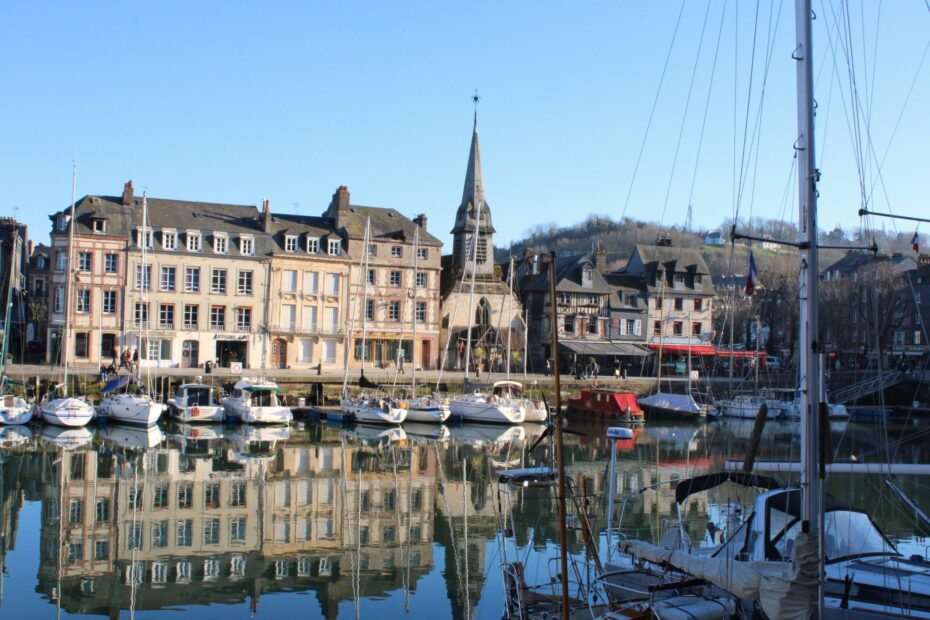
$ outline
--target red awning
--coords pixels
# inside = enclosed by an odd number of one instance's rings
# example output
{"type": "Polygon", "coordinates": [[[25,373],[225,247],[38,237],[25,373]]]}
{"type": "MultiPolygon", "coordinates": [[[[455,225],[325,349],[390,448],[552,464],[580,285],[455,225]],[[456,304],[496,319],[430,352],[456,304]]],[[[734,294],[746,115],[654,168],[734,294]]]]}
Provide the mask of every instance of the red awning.
{"type": "Polygon", "coordinates": [[[691,355],[704,355],[711,356],[717,353],[713,346],[709,345],[693,345],[649,344],[648,346],[656,351],[661,350],[662,353],[673,354],[683,354],[687,355],[690,351],[691,355]]]}
{"type": "MultiPolygon", "coordinates": [[[[735,358],[741,358],[766,357],[767,353],[764,351],[757,352],[753,351],[738,350],[740,351],[732,351],[732,357],[735,358]]],[[[731,355],[731,351],[728,349],[717,349],[716,354],[723,358],[729,358],[731,355]]]]}

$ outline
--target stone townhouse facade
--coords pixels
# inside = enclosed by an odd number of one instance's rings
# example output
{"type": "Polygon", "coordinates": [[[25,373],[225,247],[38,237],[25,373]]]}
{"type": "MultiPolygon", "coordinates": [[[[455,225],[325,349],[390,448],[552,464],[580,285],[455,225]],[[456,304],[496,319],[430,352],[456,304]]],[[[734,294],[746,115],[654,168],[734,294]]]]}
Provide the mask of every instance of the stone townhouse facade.
{"type": "Polygon", "coordinates": [[[636,244],[626,268],[618,273],[638,280],[647,297],[647,310],[645,330],[646,343],[653,349],[666,348],[687,353],[687,348],[711,343],[712,317],[715,294],[711,281],[710,272],[700,253],[695,249],[674,247],[665,239],[657,245],[636,244]]]}
{"type": "Polygon", "coordinates": [[[420,215],[412,221],[393,209],[351,205],[348,187],[340,186],[322,218],[345,239],[351,263],[347,295],[346,329],[350,335],[349,367],[360,368],[364,360],[368,367],[395,368],[400,360],[424,369],[436,368],[439,357],[439,344],[441,242],[427,231],[427,215],[420,215]],[[416,324],[416,342],[413,342],[414,320],[416,324]],[[367,247],[365,246],[366,226],[369,230],[367,247]]]}
{"type": "Polygon", "coordinates": [[[76,363],[107,364],[124,351],[138,352],[142,367],[202,368],[207,361],[224,368],[239,363],[243,369],[284,368],[333,371],[344,367],[346,350],[351,346],[349,366],[361,366],[362,311],[367,310],[368,359],[384,364],[396,362],[399,349],[408,361],[429,369],[436,366],[438,350],[440,242],[426,232],[426,215],[412,221],[395,210],[349,205],[348,189],[342,186],[322,218],[272,214],[267,200],[260,211],[254,206],[153,198],[137,196],[130,180],[120,196],[85,196],[76,203],[73,270],[67,270],[70,208],[52,215],[51,269],[46,293],[50,310],[46,361],[58,360],[66,309],[70,317],[69,360],[76,363]],[[370,275],[360,273],[365,220],[372,222],[370,275]],[[70,307],[66,307],[69,273],[73,274],[70,307]],[[365,282],[368,287],[367,308],[361,308],[365,282]],[[413,319],[417,319],[417,344],[412,343],[413,319]],[[415,237],[417,241],[417,261],[413,263],[415,237]]]}

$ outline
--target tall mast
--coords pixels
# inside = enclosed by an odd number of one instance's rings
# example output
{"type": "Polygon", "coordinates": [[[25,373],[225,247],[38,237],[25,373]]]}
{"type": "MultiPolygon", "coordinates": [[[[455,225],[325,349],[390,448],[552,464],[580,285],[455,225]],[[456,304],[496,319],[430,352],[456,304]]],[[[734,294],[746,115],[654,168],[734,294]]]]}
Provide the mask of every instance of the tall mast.
{"type": "MultiPolygon", "coordinates": [[[[148,358],[149,350],[143,352],[142,348],[143,344],[143,335],[150,318],[150,312],[154,309],[147,307],[148,299],[147,290],[152,287],[152,278],[147,270],[148,227],[147,222],[147,192],[144,191],[142,201],[142,227],[141,231],[142,241],[141,262],[142,266],[141,271],[141,297],[140,301],[145,311],[144,321],[140,320],[138,324],[137,345],[136,350],[138,354],[139,362],[136,369],[137,379],[141,381],[141,361],[148,358]]],[[[144,343],[148,349],[148,342],[144,343]]]]}
{"type": "Polygon", "coordinates": [[[465,380],[467,381],[469,377],[469,371],[472,340],[471,336],[475,315],[474,299],[478,249],[479,234],[481,221],[481,207],[482,199],[479,194],[478,185],[476,180],[475,185],[475,227],[472,239],[471,258],[471,277],[468,307],[469,317],[468,326],[468,330],[466,338],[465,361],[465,380]]]}
{"type": "Polygon", "coordinates": [[[362,302],[362,336],[361,359],[361,373],[364,374],[366,358],[367,336],[367,307],[369,279],[368,281],[369,259],[370,229],[370,217],[367,217],[365,231],[363,239],[363,251],[362,276],[364,284],[362,302]]]}
{"type": "MultiPolygon", "coordinates": [[[[508,276],[509,295],[508,298],[508,319],[511,325],[513,324],[512,317],[513,287],[513,274],[514,262],[511,256],[509,265],[508,276]]],[[[511,351],[511,327],[508,327],[507,340],[506,376],[506,380],[510,380],[511,351]]]]}
{"type": "Polygon", "coordinates": [[[19,252],[18,251],[20,238],[18,224],[14,222],[14,229],[11,239],[10,266],[6,300],[5,303],[3,337],[2,350],[0,350],[0,373],[5,372],[6,368],[6,361],[9,348],[10,326],[12,313],[13,299],[12,293],[13,289],[13,284],[19,252]]]}
{"type": "Polygon", "coordinates": [[[818,313],[817,186],[819,179],[815,156],[811,17],[812,13],[811,0],[796,0],[796,31],[797,43],[793,56],[797,62],[797,96],[798,136],[796,144],[798,159],[800,250],[799,299],[799,340],[800,408],[802,419],[801,450],[802,473],[801,477],[802,503],[801,507],[802,531],[811,533],[814,538],[819,539],[821,527],[822,478],[820,473],[819,452],[820,364],[819,355],[821,347],[817,339],[818,313]]]}
{"type": "Polygon", "coordinates": [[[420,228],[418,224],[414,230],[413,256],[412,260],[413,264],[412,302],[412,324],[411,353],[412,367],[411,390],[411,397],[416,399],[416,355],[417,343],[416,339],[417,333],[417,289],[419,238],[419,232],[420,228]]]}
{"type": "Polygon", "coordinates": [[[73,169],[69,231],[67,265],[66,295],[64,313],[64,332],[62,342],[61,358],[64,366],[63,387],[63,396],[68,397],[68,359],[70,347],[70,328],[71,284],[76,272],[72,266],[73,257],[74,231],[76,220],[76,209],[75,205],[77,164],[74,160],[73,169]]]}

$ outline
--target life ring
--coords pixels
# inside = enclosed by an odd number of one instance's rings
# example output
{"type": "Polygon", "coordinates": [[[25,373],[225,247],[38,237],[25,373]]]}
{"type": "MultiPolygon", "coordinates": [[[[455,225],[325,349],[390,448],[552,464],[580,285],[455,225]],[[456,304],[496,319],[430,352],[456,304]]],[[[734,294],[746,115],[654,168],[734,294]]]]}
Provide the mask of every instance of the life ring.
{"type": "Polygon", "coordinates": [[[488,403],[492,403],[492,404],[497,402],[497,396],[493,395],[492,395],[487,398],[488,403]]]}
{"type": "Polygon", "coordinates": [[[200,413],[200,411],[199,407],[194,406],[191,410],[191,415],[194,417],[199,417],[200,413]]]}

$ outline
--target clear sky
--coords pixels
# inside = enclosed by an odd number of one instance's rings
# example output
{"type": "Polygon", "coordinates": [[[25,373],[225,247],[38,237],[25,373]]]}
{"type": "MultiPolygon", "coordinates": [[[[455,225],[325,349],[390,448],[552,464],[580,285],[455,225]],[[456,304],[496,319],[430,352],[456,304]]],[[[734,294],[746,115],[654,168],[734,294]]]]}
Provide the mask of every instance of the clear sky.
{"type": "MultiPolygon", "coordinates": [[[[78,159],[78,194],[118,194],[127,178],[156,197],[255,204],[267,196],[275,211],[321,214],[337,186],[348,184],[355,204],[394,207],[406,214],[428,213],[431,231],[447,242],[462,190],[472,122],[471,92],[480,90],[479,125],[487,196],[498,232],[496,244],[505,245],[536,223],[572,224],[593,213],[683,224],[691,195],[695,228],[715,226],[734,213],[734,170],[747,178],[739,213],[796,220],[795,194],[784,200],[795,137],[794,3],[789,0],[759,3],[744,1],[681,1],[533,2],[32,2],[7,0],[0,9],[0,189],[0,215],[15,215],[29,225],[32,239],[47,240],[48,214],[70,203],[71,159],[78,159]],[[756,155],[742,166],[744,125],[753,136],[768,46],[772,49],[756,155]],[[683,14],[630,198],[631,180],[680,10],[683,14]],[[710,98],[707,94],[718,33],[722,32],[710,98]],[[686,121],[682,120],[696,57],[697,69],[686,121]],[[704,110],[709,102],[701,157],[696,157],[704,110]]],[[[876,209],[927,215],[930,59],[917,71],[930,39],[930,14],[925,0],[815,0],[819,160],[823,175],[820,227],[857,226],[860,196],[847,61],[833,15],[848,16],[852,58],[861,108],[859,143],[874,145],[862,168],[876,209]],[[884,159],[879,185],[875,161],[884,159]]]]}

